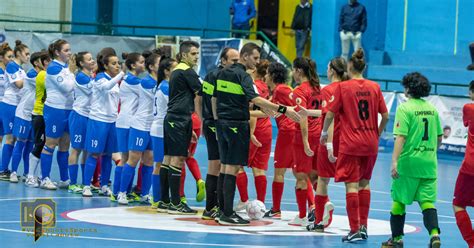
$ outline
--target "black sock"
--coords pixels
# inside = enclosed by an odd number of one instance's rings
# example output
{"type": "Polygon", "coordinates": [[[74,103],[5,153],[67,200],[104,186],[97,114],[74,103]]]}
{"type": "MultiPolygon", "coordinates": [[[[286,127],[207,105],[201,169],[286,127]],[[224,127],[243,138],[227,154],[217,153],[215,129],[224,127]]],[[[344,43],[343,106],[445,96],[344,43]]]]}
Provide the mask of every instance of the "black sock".
{"type": "Polygon", "coordinates": [[[217,195],[216,191],[217,187],[218,177],[213,175],[207,174],[206,179],[206,183],[205,181],[206,187],[206,210],[209,211],[217,205],[217,195]]]}
{"type": "Polygon", "coordinates": [[[233,203],[235,194],[236,184],[236,176],[228,174],[225,174],[223,192],[224,190],[224,215],[230,217],[233,213],[233,203]]]}
{"type": "Polygon", "coordinates": [[[391,214],[390,223],[392,234],[392,238],[397,238],[395,237],[403,236],[404,234],[405,214],[401,215],[395,215],[391,214]]]}
{"type": "Polygon", "coordinates": [[[437,210],[433,208],[428,208],[430,209],[426,209],[422,212],[423,214],[423,220],[425,227],[428,231],[429,235],[431,235],[431,231],[434,229],[438,229],[438,233],[440,234],[441,232],[439,227],[438,222],[437,210]]]}
{"type": "Polygon", "coordinates": [[[179,192],[180,186],[181,168],[173,167],[175,166],[170,165],[169,167],[169,171],[168,175],[170,188],[171,198],[171,200],[172,204],[176,206],[180,204],[180,196],[179,192]]]}
{"type": "Polygon", "coordinates": [[[168,203],[170,202],[169,191],[169,183],[168,176],[169,166],[167,165],[162,164],[160,170],[160,177],[161,195],[161,199],[164,203],[168,203]]]}
{"type": "Polygon", "coordinates": [[[225,174],[221,173],[220,172],[217,183],[217,188],[216,192],[217,192],[218,205],[220,209],[220,211],[224,211],[224,182],[225,174]]]}

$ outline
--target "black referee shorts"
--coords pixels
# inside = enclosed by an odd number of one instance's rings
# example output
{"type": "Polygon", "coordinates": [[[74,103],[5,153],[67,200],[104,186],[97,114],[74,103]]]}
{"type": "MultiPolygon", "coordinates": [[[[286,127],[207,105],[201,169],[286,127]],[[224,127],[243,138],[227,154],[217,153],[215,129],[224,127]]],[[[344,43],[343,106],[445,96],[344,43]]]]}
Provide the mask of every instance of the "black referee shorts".
{"type": "Polygon", "coordinates": [[[179,156],[188,157],[188,149],[191,141],[192,135],[192,121],[191,116],[170,114],[166,114],[164,121],[164,154],[170,156],[179,156]]]}
{"type": "Polygon", "coordinates": [[[45,126],[44,119],[42,115],[32,115],[32,123],[34,142],[34,147],[32,151],[33,154],[38,158],[39,158],[45,144],[45,126]]]}
{"type": "Polygon", "coordinates": [[[219,120],[218,119],[216,124],[217,131],[218,143],[220,155],[220,159],[222,164],[231,165],[239,165],[246,166],[248,162],[249,147],[250,137],[250,129],[248,121],[219,120]]]}
{"type": "Polygon", "coordinates": [[[219,155],[219,151],[218,144],[216,138],[216,123],[214,120],[210,119],[206,119],[203,123],[203,132],[206,140],[208,155],[208,160],[219,160],[220,156],[219,155]]]}

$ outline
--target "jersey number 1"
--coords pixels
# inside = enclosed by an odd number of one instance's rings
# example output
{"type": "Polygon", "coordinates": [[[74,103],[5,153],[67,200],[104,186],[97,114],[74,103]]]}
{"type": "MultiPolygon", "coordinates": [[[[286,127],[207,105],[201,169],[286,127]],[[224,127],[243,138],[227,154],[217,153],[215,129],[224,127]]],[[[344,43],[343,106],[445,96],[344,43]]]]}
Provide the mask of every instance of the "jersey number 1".
{"type": "Polygon", "coordinates": [[[359,100],[358,104],[359,116],[361,120],[365,120],[364,121],[369,119],[369,104],[367,100],[359,100]]]}
{"type": "Polygon", "coordinates": [[[424,123],[424,134],[422,138],[422,141],[427,141],[429,140],[428,131],[428,125],[429,123],[427,118],[423,118],[422,120],[424,123]]]}

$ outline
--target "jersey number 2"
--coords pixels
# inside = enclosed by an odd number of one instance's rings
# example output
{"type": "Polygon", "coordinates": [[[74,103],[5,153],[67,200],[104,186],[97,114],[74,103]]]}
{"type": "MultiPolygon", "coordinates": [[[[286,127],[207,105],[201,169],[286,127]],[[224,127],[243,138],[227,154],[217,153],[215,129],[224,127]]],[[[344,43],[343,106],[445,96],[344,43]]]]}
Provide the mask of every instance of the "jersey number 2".
{"type": "Polygon", "coordinates": [[[364,121],[369,119],[369,104],[367,100],[359,100],[358,104],[359,116],[361,120],[365,120],[364,121]]]}

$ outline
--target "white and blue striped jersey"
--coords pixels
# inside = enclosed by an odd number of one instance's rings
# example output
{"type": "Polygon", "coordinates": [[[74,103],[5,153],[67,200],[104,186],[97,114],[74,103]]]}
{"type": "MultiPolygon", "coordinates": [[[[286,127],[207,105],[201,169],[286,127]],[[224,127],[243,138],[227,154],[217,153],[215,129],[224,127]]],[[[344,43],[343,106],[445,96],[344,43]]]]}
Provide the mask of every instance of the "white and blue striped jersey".
{"type": "Polygon", "coordinates": [[[137,110],[138,104],[138,100],[141,89],[140,84],[141,79],[137,77],[129,72],[124,78],[124,79],[120,85],[120,112],[117,119],[116,124],[116,128],[123,128],[127,129],[130,128],[131,121],[137,110]]]}
{"type": "Polygon", "coordinates": [[[5,72],[1,67],[0,70],[0,101],[1,103],[3,101],[4,91],[5,93],[6,78],[5,72]]]}
{"type": "Polygon", "coordinates": [[[75,80],[74,97],[73,110],[79,114],[85,117],[89,117],[90,107],[90,103],[92,95],[92,77],[88,75],[81,71],[76,74],[75,80]]]}
{"type": "Polygon", "coordinates": [[[32,117],[32,113],[34,105],[36,92],[36,78],[38,73],[35,69],[31,69],[26,73],[26,77],[24,80],[23,87],[21,90],[22,96],[20,101],[16,109],[15,116],[22,119],[27,121],[31,121],[32,117]]]}
{"type": "Polygon", "coordinates": [[[158,86],[155,94],[153,112],[153,120],[150,131],[150,135],[154,137],[164,137],[164,132],[163,127],[164,119],[166,115],[169,98],[169,84],[167,80],[163,80],[158,86]]]}
{"type": "Polygon", "coordinates": [[[45,82],[46,92],[47,97],[44,105],[58,109],[67,110],[71,110],[73,105],[74,98],[73,97],[73,92],[75,84],[74,74],[69,71],[68,65],[57,60],[53,60],[48,66],[45,82]]]}
{"type": "Polygon", "coordinates": [[[15,84],[15,82],[26,79],[26,74],[22,67],[14,61],[10,61],[6,67],[6,79],[5,90],[3,100],[3,102],[11,105],[16,106],[19,104],[22,94],[21,88],[18,88],[15,84]]]}
{"type": "Polygon", "coordinates": [[[138,130],[149,132],[150,130],[153,119],[154,97],[157,86],[157,82],[149,73],[146,77],[141,80],[141,84],[139,97],[138,102],[138,107],[136,112],[132,119],[131,127],[138,130]]]}
{"type": "Polygon", "coordinates": [[[92,91],[91,106],[89,114],[89,119],[109,123],[113,123],[116,121],[118,114],[119,94],[120,90],[118,83],[122,78],[125,74],[121,72],[112,79],[106,72],[102,72],[97,74],[95,79],[92,84],[92,91]]]}

